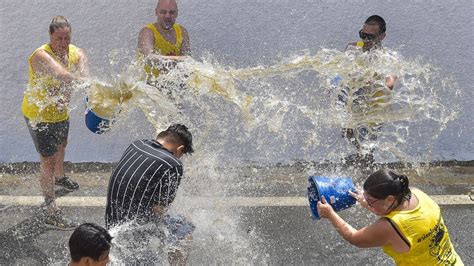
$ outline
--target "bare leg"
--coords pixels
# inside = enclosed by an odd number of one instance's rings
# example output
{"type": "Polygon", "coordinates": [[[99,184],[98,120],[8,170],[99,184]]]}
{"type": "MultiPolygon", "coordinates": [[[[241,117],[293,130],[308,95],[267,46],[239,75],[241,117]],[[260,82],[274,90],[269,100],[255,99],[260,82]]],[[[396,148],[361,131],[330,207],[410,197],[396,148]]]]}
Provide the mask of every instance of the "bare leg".
{"type": "Polygon", "coordinates": [[[54,155],[57,155],[55,162],[54,169],[54,177],[56,178],[60,178],[64,176],[64,164],[65,150],[67,143],[67,141],[64,142],[64,143],[58,146],[58,150],[56,154],[54,155]]]}
{"type": "Polygon", "coordinates": [[[182,253],[186,253],[179,250],[174,250],[176,251],[170,252],[168,254],[168,259],[171,266],[179,266],[186,265],[187,257],[188,256],[182,253]]]}
{"type": "Polygon", "coordinates": [[[55,198],[55,184],[54,173],[55,163],[59,154],[58,152],[48,157],[39,156],[41,161],[40,164],[41,168],[39,181],[45,198],[45,202],[47,203],[48,212],[52,213],[58,209],[54,202],[55,198]]]}

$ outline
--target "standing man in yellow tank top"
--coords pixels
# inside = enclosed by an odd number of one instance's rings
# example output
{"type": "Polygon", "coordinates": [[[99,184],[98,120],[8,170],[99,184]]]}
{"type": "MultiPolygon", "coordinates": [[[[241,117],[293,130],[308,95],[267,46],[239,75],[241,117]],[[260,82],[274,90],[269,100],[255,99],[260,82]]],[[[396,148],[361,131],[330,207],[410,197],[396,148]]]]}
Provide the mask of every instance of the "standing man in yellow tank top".
{"type": "Polygon", "coordinates": [[[25,91],[21,109],[26,121],[37,151],[40,155],[41,174],[39,178],[46,204],[45,217],[46,224],[59,229],[73,229],[75,224],[64,218],[60,210],[55,203],[55,184],[70,190],[74,190],[79,188],[78,184],[65,175],[63,165],[69,128],[69,111],[68,107],[73,88],[73,82],[83,79],[88,73],[86,54],[79,48],[71,44],[71,26],[66,18],[62,16],[55,16],[51,21],[49,29],[50,42],[35,50],[28,59],[29,67],[29,81],[27,90],[25,91]]]}
{"type": "Polygon", "coordinates": [[[142,59],[145,63],[145,68],[148,83],[152,83],[155,78],[162,72],[167,70],[178,62],[184,60],[190,53],[190,43],[187,29],[175,22],[178,15],[178,8],[175,0],[159,0],[156,7],[155,12],[157,18],[157,22],[148,24],[140,31],[138,39],[138,51],[142,59]]]}

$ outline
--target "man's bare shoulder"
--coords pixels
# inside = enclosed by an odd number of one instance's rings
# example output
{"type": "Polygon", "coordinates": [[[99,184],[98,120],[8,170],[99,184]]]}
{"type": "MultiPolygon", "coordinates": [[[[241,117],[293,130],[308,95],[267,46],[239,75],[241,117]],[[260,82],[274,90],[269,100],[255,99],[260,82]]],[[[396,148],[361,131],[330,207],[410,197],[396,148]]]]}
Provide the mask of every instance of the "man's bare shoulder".
{"type": "Polygon", "coordinates": [[[153,33],[151,29],[146,26],[141,29],[139,34],[142,35],[140,34],[149,35],[153,35],[153,33]]]}
{"type": "Polygon", "coordinates": [[[357,46],[357,42],[350,42],[352,43],[348,43],[345,48],[346,51],[348,48],[356,47],[357,46]]]}
{"type": "Polygon", "coordinates": [[[86,55],[85,51],[81,48],[76,46],[77,51],[79,55],[79,56],[83,57],[87,56],[86,55]]]}
{"type": "Polygon", "coordinates": [[[180,27],[182,31],[187,33],[187,30],[183,25],[179,24],[180,27]]]}

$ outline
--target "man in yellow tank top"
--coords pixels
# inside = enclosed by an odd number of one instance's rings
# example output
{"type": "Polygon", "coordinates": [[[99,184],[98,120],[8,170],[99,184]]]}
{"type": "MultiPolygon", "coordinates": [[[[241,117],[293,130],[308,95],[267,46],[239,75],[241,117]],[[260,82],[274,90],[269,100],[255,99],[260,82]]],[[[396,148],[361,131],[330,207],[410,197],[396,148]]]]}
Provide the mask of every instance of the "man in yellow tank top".
{"type": "Polygon", "coordinates": [[[397,265],[463,265],[462,260],[456,252],[452,243],[446,226],[441,215],[440,208],[428,195],[417,189],[410,188],[408,178],[403,175],[398,175],[390,171],[383,169],[370,175],[363,184],[363,191],[349,192],[363,207],[380,217],[376,222],[357,230],[343,220],[324,199],[317,204],[318,212],[321,217],[329,219],[336,230],[346,241],[360,248],[381,247],[386,254],[393,258],[397,265]]]}
{"type": "Polygon", "coordinates": [[[174,66],[176,62],[183,61],[190,53],[190,43],[187,31],[184,27],[176,23],[176,19],[178,15],[178,8],[175,0],[159,0],[156,7],[155,12],[157,18],[157,22],[148,24],[140,31],[138,39],[138,49],[139,55],[145,64],[145,69],[147,76],[147,81],[150,83],[161,73],[165,72],[174,66]]]}
{"type": "Polygon", "coordinates": [[[71,44],[71,27],[67,19],[61,16],[55,16],[52,20],[49,28],[50,42],[35,50],[28,59],[29,67],[29,81],[27,90],[25,91],[21,109],[26,121],[37,151],[40,155],[40,162],[41,166],[40,181],[46,204],[45,224],[61,229],[73,229],[75,225],[63,217],[60,210],[55,203],[55,184],[70,190],[78,189],[79,185],[64,174],[63,164],[69,128],[69,112],[68,107],[72,91],[72,83],[81,79],[88,74],[86,55],[81,49],[71,44]]]}
{"type": "MultiPolygon", "coordinates": [[[[342,88],[338,96],[338,104],[344,106],[351,105],[351,111],[363,116],[372,111],[377,105],[386,101],[385,96],[389,95],[394,86],[396,81],[396,76],[388,75],[385,77],[375,77],[378,79],[385,79],[385,89],[381,84],[378,89],[373,85],[361,88],[342,88]],[[348,103],[349,98],[352,102],[348,103]]],[[[343,128],[342,133],[343,137],[349,140],[358,150],[358,154],[350,156],[347,159],[351,164],[353,160],[365,163],[373,163],[373,148],[366,148],[364,144],[367,141],[376,141],[378,133],[381,129],[381,124],[375,123],[360,123],[351,128],[343,128]]],[[[359,32],[359,36],[361,41],[350,43],[346,46],[346,51],[352,49],[361,49],[365,52],[369,52],[375,50],[382,49],[382,41],[386,35],[386,24],[384,19],[377,15],[371,15],[365,22],[362,28],[359,32]]]]}

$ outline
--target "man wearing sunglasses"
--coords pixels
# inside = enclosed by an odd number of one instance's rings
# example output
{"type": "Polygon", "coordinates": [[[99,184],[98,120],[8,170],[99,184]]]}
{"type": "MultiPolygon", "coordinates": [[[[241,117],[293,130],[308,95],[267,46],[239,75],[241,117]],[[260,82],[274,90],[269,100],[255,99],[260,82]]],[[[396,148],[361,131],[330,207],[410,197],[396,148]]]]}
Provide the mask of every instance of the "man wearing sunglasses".
{"type": "MultiPolygon", "coordinates": [[[[385,87],[378,82],[370,81],[371,85],[356,89],[342,88],[338,98],[342,106],[348,106],[348,99],[352,99],[352,111],[364,116],[372,112],[376,109],[380,109],[382,105],[386,102],[386,98],[391,92],[396,81],[396,77],[392,75],[388,75],[384,77],[379,75],[373,79],[385,79],[385,87]]],[[[348,139],[357,149],[358,153],[350,156],[346,159],[346,163],[359,162],[364,164],[373,162],[373,154],[374,148],[367,148],[364,142],[371,141],[376,141],[378,132],[381,130],[382,123],[368,122],[366,123],[360,123],[351,128],[343,128],[342,133],[343,137],[348,139]]],[[[373,51],[382,49],[382,41],[386,35],[386,24],[384,19],[377,15],[371,15],[365,22],[362,28],[359,32],[360,41],[347,44],[346,50],[355,49],[362,49],[363,52],[368,53],[373,51]]]]}
{"type": "Polygon", "coordinates": [[[362,28],[359,32],[359,36],[361,41],[348,44],[348,46],[346,49],[352,46],[361,47],[365,51],[369,51],[373,49],[378,49],[382,48],[382,41],[386,35],[386,25],[385,20],[381,17],[377,15],[372,15],[366,20],[362,28]]]}

